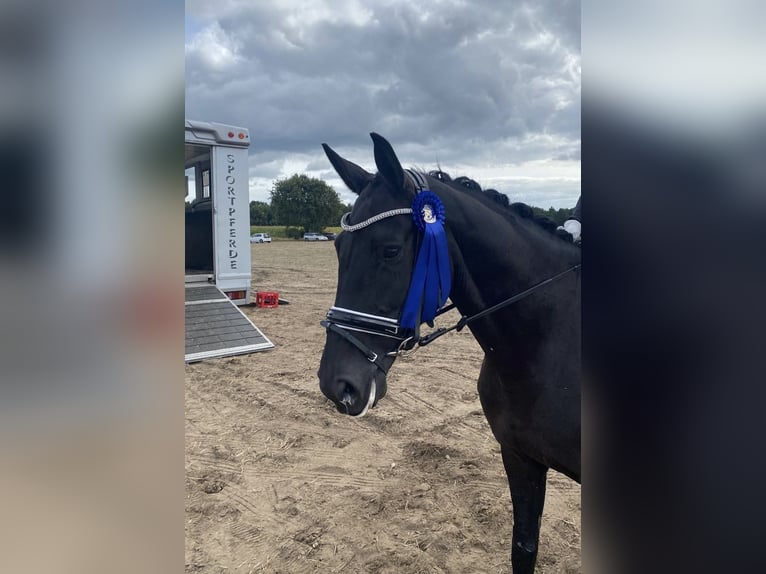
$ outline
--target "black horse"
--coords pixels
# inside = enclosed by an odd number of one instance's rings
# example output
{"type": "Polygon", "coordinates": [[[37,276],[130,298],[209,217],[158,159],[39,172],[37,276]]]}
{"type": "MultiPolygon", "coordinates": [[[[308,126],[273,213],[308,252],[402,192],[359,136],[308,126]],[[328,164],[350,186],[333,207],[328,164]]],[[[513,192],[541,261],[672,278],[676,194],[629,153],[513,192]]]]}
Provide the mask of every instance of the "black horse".
{"type": "Polygon", "coordinates": [[[485,354],[478,382],[481,405],[501,449],[514,509],[512,564],[515,574],[534,572],[548,468],[554,469],[580,482],[580,249],[550,233],[529,218],[470,187],[461,186],[402,168],[389,142],[373,132],[374,154],[379,174],[373,175],[323,145],[329,160],[346,185],[358,195],[352,212],[342,220],[343,229],[335,244],[340,263],[336,301],[323,324],[329,331],[319,370],[320,388],[342,413],[361,417],[386,394],[386,375],[398,352],[418,344],[420,321],[432,318],[423,297],[416,326],[404,326],[402,317],[425,233],[412,221],[420,215],[410,211],[419,193],[427,188],[443,206],[443,230],[451,275],[438,293],[440,305],[447,294],[464,317],[471,317],[542,281],[572,269],[518,301],[467,323],[485,354]]]}

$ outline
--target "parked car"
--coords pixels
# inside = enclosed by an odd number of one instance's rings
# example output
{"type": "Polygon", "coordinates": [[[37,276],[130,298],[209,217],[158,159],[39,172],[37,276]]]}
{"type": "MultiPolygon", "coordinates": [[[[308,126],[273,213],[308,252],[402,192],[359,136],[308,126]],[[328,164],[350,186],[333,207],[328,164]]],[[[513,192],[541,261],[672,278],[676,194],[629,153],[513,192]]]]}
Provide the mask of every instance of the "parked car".
{"type": "Polygon", "coordinates": [[[337,235],[336,233],[332,232],[326,232],[328,233],[324,233],[324,235],[328,240],[332,240],[333,241],[336,239],[337,235]]]}
{"type": "Polygon", "coordinates": [[[268,233],[256,233],[250,236],[250,243],[271,243],[272,239],[268,233]]]}
{"type": "Polygon", "coordinates": [[[323,235],[319,233],[313,232],[308,232],[303,235],[303,241],[328,241],[328,238],[323,235]]]}

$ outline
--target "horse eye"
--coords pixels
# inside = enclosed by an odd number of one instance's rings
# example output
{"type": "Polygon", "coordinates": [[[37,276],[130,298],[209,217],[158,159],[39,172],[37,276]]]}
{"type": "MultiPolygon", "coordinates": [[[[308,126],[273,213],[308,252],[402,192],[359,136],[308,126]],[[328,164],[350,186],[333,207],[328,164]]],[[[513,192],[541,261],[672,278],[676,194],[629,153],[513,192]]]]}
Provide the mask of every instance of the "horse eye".
{"type": "Polygon", "coordinates": [[[391,259],[397,256],[400,252],[400,246],[394,245],[389,245],[384,247],[384,251],[383,253],[385,259],[391,259]]]}

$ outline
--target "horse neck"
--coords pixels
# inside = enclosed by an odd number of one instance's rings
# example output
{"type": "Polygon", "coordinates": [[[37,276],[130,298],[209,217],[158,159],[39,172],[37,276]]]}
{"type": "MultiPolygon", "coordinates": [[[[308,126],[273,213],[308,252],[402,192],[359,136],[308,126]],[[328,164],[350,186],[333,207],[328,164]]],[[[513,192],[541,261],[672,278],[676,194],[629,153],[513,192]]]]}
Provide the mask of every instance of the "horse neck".
{"type": "MultiPolygon", "coordinates": [[[[505,208],[494,209],[468,194],[450,189],[442,193],[447,215],[447,222],[453,268],[453,284],[451,298],[463,315],[473,315],[514,295],[566,269],[579,262],[579,252],[537,225],[509,211],[507,215],[499,211],[505,208]]],[[[483,348],[487,351],[512,339],[528,337],[532,321],[539,322],[541,297],[533,296],[516,303],[501,311],[494,317],[471,324],[472,331],[483,348]]],[[[549,297],[544,297],[545,314],[572,313],[572,297],[549,297]]],[[[549,294],[561,286],[553,285],[545,288],[549,294]]],[[[539,325],[534,325],[535,330],[539,330],[539,325]]]]}

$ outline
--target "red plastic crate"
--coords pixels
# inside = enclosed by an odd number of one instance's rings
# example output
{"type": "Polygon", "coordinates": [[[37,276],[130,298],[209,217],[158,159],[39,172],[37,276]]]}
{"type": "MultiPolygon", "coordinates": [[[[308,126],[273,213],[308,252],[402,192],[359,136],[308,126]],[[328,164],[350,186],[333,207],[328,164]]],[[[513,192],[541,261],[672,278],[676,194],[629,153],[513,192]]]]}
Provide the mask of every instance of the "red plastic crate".
{"type": "Polygon", "coordinates": [[[256,293],[256,306],[266,308],[273,308],[278,307],[279,303],[279,299],[278,292],[268,291],[260,291],[256,293]]]}

